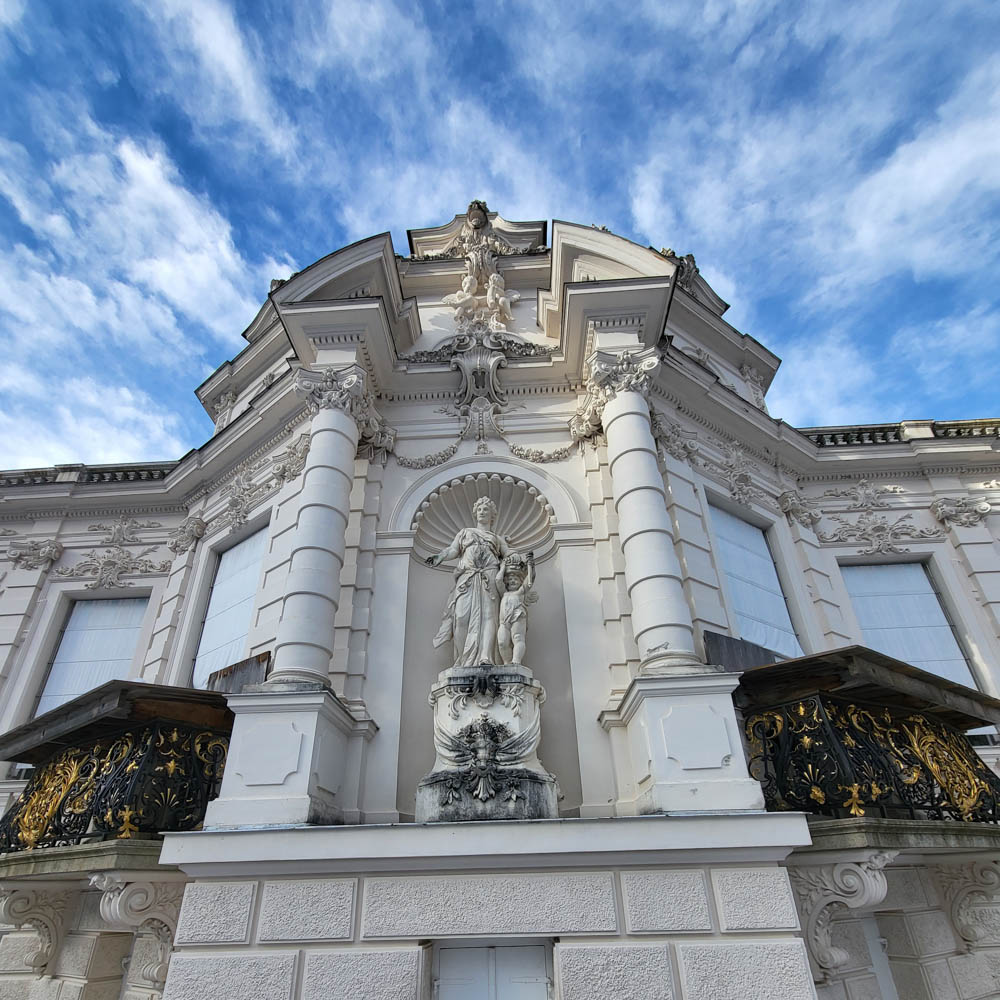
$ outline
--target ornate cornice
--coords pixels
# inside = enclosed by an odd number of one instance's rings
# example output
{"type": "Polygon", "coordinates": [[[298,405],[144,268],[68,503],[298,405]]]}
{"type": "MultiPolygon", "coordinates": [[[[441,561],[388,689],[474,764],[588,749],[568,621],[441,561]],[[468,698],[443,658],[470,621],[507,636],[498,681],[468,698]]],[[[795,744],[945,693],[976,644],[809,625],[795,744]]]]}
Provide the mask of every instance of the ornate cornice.
{"type": "Polygon", "coordinates": [[[832,974],[847,963],[850,957],[849,952],[832,944],[832,920],[837,910],[846,908],[864,910],[877,906],[886,896],[887,884],[884,868],[895,858],[898,851],[873,853],[865,861],[811,866],[797,866],[788,868],[791,883],[804,919],[804,935],[811,959],[819,971],[821,980],[828,980],[832,974]]]}

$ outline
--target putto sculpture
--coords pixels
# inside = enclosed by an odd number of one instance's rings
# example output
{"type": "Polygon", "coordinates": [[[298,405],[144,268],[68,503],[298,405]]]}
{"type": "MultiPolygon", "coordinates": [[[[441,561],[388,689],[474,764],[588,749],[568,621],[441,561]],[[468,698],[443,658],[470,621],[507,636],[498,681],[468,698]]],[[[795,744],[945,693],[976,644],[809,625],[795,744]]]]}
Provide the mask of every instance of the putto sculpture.
{"type": "Polygon", "coordinates": [[[460,325],[475,321],[482,322],[493,332],[504,332],[513,321],[511,306],[520,300],[519,292],[507,290],[505,280],[498,268],[498,257],[518,252],[493,229],[486,203],[476,200],[470,203],[462,229],[454,243],[438,256],[443,257],[466,256],[466,273],[457,292],[444,296],[442,301],[453,308],[455,321],[460,325]]]}
{"type": "Polygon", "coordinates": [[[533,589],[536,576],[534,553],[513,552],[506,539],[494,530],[499,508],[491,498],[482,495],[473,505],[474,526],[459,529],[450,545],[425,560],[432,568],[455,559],[454,580],[433,645],[437,649],[451,641],[451,665],[442,670],[429,698],[434,714],[435,766],[417,787],[416,818],[418,822],[516,818],[546,818],[558,816],[558,784],[537,759],[541,732],[539,711],[546,694],[525,663],[528,607],[538,599],[533,589]]]}

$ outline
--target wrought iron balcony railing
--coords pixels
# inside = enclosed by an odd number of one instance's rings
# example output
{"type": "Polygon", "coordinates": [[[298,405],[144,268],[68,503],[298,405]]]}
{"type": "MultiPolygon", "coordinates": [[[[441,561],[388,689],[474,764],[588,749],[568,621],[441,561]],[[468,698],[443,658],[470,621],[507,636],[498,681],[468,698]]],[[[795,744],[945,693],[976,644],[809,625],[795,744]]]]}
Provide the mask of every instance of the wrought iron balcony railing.
{"type": "Polygon", "coordinates": [[[221,694],[114,680],[0,738],[0,758],[33,763],[36,767],[25,788],[0,821],[0,853],[79,843],[88,840],[155,836],[164,831],[190,830],[200,826],[208,803],[219,791],[233,719],[221,694]]]}
{"type": "Polygon", "coordinates": [[[1000,701],[859,646],[749,670],[743,676],[737,699],[743,711],[750,771],[761,782],[769,810],[797,810],[834,817],[865,816],[1000,823],[1000,778],[985,764],[964,734],[965,730],[1000,721],[1000,701]]]}

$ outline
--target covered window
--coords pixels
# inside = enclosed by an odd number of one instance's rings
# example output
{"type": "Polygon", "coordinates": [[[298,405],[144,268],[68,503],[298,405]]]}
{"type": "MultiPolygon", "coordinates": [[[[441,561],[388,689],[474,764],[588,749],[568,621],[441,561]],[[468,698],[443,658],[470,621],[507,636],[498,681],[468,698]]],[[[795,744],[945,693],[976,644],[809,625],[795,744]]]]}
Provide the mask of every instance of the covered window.
{"type": "Polygon", "coordinates": [[[216,572],[193,670],[192,686],[202,688],[206,687],[210,674],[244,659],[254,602],[259,583],[261,564],[268,534],[267,529],[262,529],[221,554],[216,572]]]}
{"type": "Polygon", "coordinates": [[[551,995],[550,949],[543,944],[536,945],[487,947],[441,947],[436,956],[435,995],[439,1000],[547,1000],[551,995]]]}
{"type": "Polygon", "coordinates": [[[68,616],[35,713],[41,715],[110,680],[127,678],[134,657],[148,598],[130,599],[99,599],[75,601],[68,616]]]}
{"type": "Polygon", "coordinates": [[[884,565],[842,566],[841,571],[867,646],[924,670],[965,685],[976,687],[968,663],[925,566],[921,563],[901,563],[884,565]]]}
{"type": "Polygon", "coordinates": [[[740,638],[789,657],[801,656],[802,651],[795,632],[766,537],[763,530],[713,505],[710,510],[718,547],[718,557],[728,585],[728,592],[740,638]]]}

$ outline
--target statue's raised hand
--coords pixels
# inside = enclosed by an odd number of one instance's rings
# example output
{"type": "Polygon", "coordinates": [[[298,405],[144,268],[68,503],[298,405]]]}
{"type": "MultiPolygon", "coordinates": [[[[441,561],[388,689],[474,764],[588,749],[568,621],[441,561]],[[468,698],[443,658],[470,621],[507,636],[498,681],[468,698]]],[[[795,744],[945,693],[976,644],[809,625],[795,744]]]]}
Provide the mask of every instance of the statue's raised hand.
{"type": "Polygon", "coordinates": [[[433,567],[438,566],[442,562],[443,558],[442,554],[439,553],[434,555],[430,556],[425,559],[426,564],[433,567]]]}

